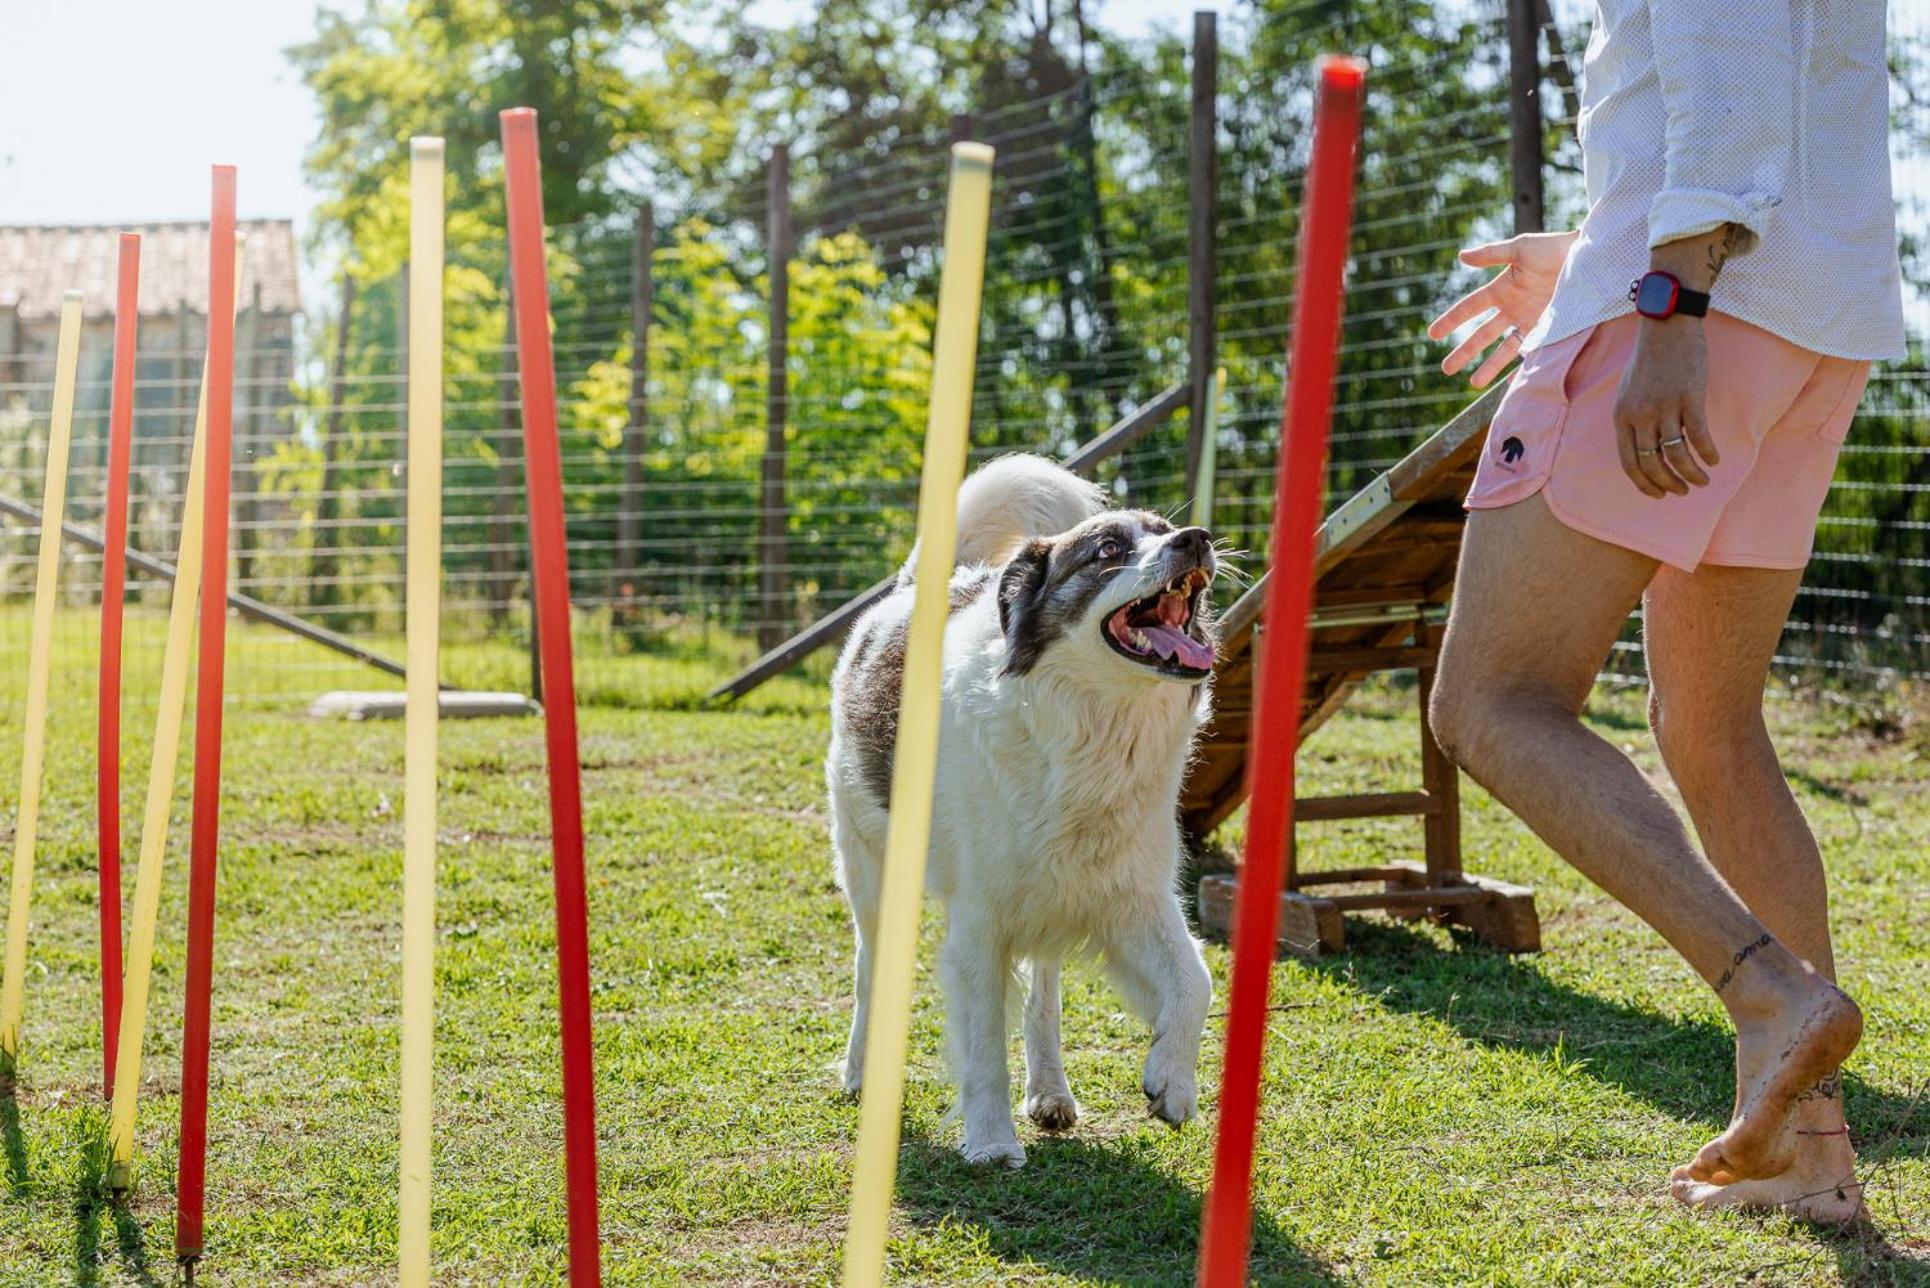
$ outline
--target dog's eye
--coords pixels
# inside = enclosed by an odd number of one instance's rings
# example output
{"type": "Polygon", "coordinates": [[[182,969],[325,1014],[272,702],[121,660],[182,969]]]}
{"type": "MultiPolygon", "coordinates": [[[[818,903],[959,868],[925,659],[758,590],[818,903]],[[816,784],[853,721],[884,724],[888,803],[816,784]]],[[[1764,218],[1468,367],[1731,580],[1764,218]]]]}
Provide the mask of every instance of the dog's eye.
{"type": "Polygon", "coordinates": [[[1109,538],[1103,542],[1098,551],[1099,558],[1108,560],[1116,558],[1123,554],[1125,548],[1119,540],[1109,538]]]}

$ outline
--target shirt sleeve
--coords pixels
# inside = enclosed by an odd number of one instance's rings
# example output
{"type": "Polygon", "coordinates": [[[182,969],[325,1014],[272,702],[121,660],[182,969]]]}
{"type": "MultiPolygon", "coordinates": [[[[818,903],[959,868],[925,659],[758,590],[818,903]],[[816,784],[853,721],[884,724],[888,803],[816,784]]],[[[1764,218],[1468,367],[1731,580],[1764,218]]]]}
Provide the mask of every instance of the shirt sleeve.
{"type": "Polygon", "coordinates": [[[1734,224],[1743,230],[1731,253],[1740,255],[1754,248],[1782,194],[1792,156],[1796,77],[1790,0],[1649,0],[1653,49],[1666,115],[1666,169],[1663,187],[1652,201],[1649,214],[1649,247],[1734,224]]]}

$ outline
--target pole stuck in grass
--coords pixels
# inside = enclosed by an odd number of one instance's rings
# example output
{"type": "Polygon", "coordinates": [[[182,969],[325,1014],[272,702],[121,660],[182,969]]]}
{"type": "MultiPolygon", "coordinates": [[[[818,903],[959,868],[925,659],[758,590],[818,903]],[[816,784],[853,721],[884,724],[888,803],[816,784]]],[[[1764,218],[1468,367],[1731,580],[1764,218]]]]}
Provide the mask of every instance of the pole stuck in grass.
{"type": "Polygon", "coordinates": [[[404,1288],[426,1288],[430,1281],[433,1018],[437,796],[436,792],[441,539],[444,141],[438,137],[411,139],[406,562],[406,698],[402,961],[399,1240],[400,1281],[404,1288]]]}
{"type": "Polygon", "coordinates": [[[190,1277],[203,1249],[211,1004],[221,770],[235,335],[234,301],[236,290],[236,172],[233,166],[215,166],[212,179],[206,391],[206,463],[190,856],[177,1205],[176,1255],[190,1277]]]}
{"type": "Polygon", "coordinates": [[[117,1035],[123,982],[121,915],[120,734],[123,623],[134,375],[139,322],[138,295],[141,235],[125,232],[119,239],[106,490],[98,681],[97,755],[98,893],[102,1011],[103,1099],[113,1099],[117,1035]]]}
{"type": "Polygon", "coordinates": [[[883,1281],[886,1242],[900,1140],[900,1124],[918,931],[931,824],[940,723],[943,639],[957,535],[957,494],[963,477],[969,433],[989,221],[994,150],[980,143],[959,143],[952,146],[932,375],[918,511],[914,604],[910,618],[900,701],[878,935],[862,1081],[859,1137],[842,1276],[847,1288],[871,1288],[883,1281]]]}
{"type": "Polygon", "coordinates": [[[64,297],[60,314],[32,616],[23,737],[23,753],[4,953],[4,979],[0,983],[0,1078],[11,1079],[17,1066],[29,919],[45,742],[55,602],[83,314],[81,292],[70,289],[64,297]]]}
{"type": "Polygon", "coordinates": [[[1252,1168],[1284,857],[1292,821],[1294,764],[1307,655],[1315,531],[1321,520],[1326,453],[1344,293],[1355,150],[1364,91],[1365,63],[1352,57],[1326,56],[1319,61],[1312,155],[1306,182],[1280,450],[1270,575],[1249,756],[1250,799],[1244,857],[1232,930],[1226,1041],[1214,1169],[1204,1209],[1198,1282],[1205,1288],[1237,1288],[1246,1283],[1250,1237],[1252,1168]]]}
{"type": "Polygon", "coordinates": [[[526,107],[501,112],[510,254],[522,404],[530,532],[532,592],[544,698],[556,915],[570,1275],[574,1288],[600,1284],[594,1088],[583,826],[571,642],[568,567],[547,275],[536,112],[526,107]]]}
{"type": "MultiPolygon", "coordinates": [[[[203,378],[194,422],[157,706],[116,1043],[116,1076],[110,1112],[110,1189],[123,1192],[131,1186],[135,1119],[164,859],[173,802],[193,644],[203,540],[208,382],[203,378]]],[[[245,238],[236,234],[235,275],[238,283],[245,258],[245,238]]]]}

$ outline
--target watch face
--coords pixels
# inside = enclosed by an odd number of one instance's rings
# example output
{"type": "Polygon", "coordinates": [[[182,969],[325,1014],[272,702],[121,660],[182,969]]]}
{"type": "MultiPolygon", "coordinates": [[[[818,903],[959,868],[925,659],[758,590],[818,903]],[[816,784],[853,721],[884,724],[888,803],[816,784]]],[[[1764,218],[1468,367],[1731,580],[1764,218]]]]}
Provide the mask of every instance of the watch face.
{"type": "Polygon", "coordinates": [[[1635,299],[1636,310],[1643,315],[1653,318],[1667,318],[1674,312],[1680,285],[1670,276],[1660,273],[1650,273],[1640,280],[1635,299]]]}

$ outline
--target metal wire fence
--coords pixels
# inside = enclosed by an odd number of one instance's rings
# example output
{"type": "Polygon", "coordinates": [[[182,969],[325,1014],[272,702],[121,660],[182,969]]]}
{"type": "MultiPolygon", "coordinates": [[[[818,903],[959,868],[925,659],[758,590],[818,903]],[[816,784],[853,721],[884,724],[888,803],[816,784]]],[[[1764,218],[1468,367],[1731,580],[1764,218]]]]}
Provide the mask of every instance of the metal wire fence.
{"type": "MultiPolygon", "coordinates": [[[[1179,382],[1200,391],[1212,365],[1228,371],[1217,416],[1214,526],[1259,564],[1267,539],[1313,57],[1326,48],[1368,49],[1371,68],[1329,485],[1338,501],[1415,445],[1468,400],[1422,332],[1430,315],[1472,281],[1455,251],[1512,228],[1507,4],[1394,0],[1371,6],[1308,5],[1241,20],[1218,49],[1172,40],[1109,47],[1056,83],[875,153],[783,156],[771,182],[686,209],[640,211],[640,222],[552,230],[555,329],[577,634],[589,701],[678,701],[893,570],[911,542],[948,141],[969,135],[998,148],[995,207],[974,411],[974,456],[1024,449],[1060,456],[1179,382]],[[1202,59],[1218,80],[1199,107],[1202,59]]],[[[386,274],[311,305],[294,351],[241,355],[244,415],[237,424],[236,589],[378,652],[400,656],[406,319],[401,274],[386,274]]],[[[447,279],[445,679],[460,686],[530,686],[519,408],[501,241],[484,230],[452,245],[447,279]]],[[[1930,370],[1918,339],[1908,360],[1877,372],[1846,451],[1782,656],[1787,668],[1873,678],[1930,674],[1930,370]]],[[[201,355],[143,350],[133,543],[171,561],[201,355]]],[[[1540,129],[1549,226],[1577,218],[1582,203],[1572,115],[1587,14],[1566,3],[1541,16],[1540,129]]],[[[51,353],[0,354],[0,494],[36,502],[42,485],[51,353]]],[[[1894,4],[1898,208],[1912,268],[1923,225],[1925,111],[1921,0],[1894,4]]],[[[387,680],[264,626],[236,633],[229,682],[244,697],[387,680]]],[[[1189,502],[1191,416],[1181,412],[1099,471],[1121,502],[1175,511],[1189,502]]],[[[90,335],[70,494],[69,519],[98,527],[107,431],[103,331],[90,335]]],[[[35,530],[12,520],[0,529],[0,598],[16,607],[30,590],[35,530]]],[[[97,560],[70,546],[62,591],[77,606],[98,597],[97,560]]],[[[25,636],[25,615],[0,606],[0,634],[25,636]]],[[[154,581],[135,579],[137,605],[156,600],[154,581]]]]}

